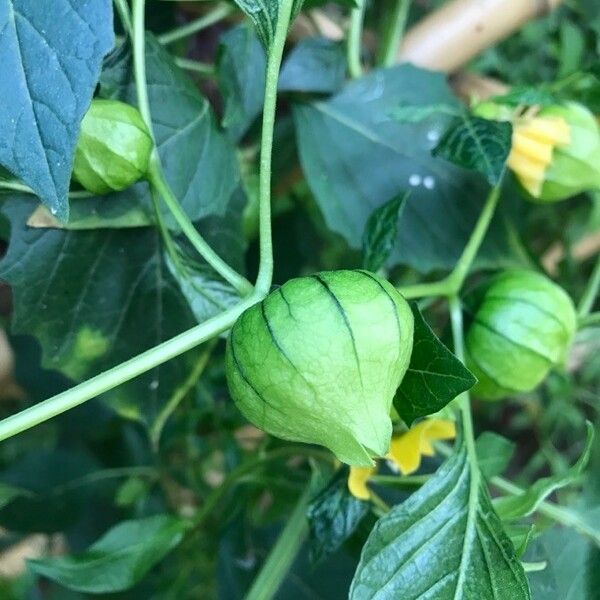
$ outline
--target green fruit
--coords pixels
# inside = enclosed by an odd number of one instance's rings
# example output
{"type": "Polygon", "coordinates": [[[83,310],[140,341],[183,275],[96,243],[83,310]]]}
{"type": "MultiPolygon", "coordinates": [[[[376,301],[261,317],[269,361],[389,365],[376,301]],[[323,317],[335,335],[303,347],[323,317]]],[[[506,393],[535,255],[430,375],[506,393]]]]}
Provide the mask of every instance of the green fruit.
{"type": "Polygon", "coordinates": [[[81,124],[80,134],[74,157],[73,177],[87,190],[95,194],[101,195],[125,189],[143,177],[147,172],[149,161],[153,148],[152,138],[139,111],[134,107],[119,101],[95,99],[92,103],[81,124]]]}
{"type": "Polygon", "coordinates": [[[523,270],[505,271],[495,277],[479,291],[473,313],[473,318],[465,340],[466,364],[479,380],[472,392],[480,398],[494,400],[513,394],[532,390],[543,380],[553,366],[564,362],[576,329],[576,313],[571,299],[560,287],[539,273],[523,270]]]}
{"type": "Polygon", "coordinates": [[[332,450],[341,461],[354,466],[371,466],[373,456],[383,456],[388,452],[392,429],[390,414],[393,397],[409,365],[413,339],[413,316],[408,304],[390,283],[366,271],[333,271],[291,280],[243,313],[232,328],[226,352],[226,370],[230,392],[240,411],[256,426],[282,439],[319,444],[332,450]]]}
{"type": "Polygon", "coordinates": [[[551,162],[544,174],[544,182],[538,200],[546,202],[559,201],[589,190],[600,189],[600,127],[594,115],[583,105],[572,102],[567,104],[547,107],[540,111],[538,117],[557,117],[562,118],[568,123],[570,134],[570,142],[564,147],[559,146],[554,149],[551,162]]]}

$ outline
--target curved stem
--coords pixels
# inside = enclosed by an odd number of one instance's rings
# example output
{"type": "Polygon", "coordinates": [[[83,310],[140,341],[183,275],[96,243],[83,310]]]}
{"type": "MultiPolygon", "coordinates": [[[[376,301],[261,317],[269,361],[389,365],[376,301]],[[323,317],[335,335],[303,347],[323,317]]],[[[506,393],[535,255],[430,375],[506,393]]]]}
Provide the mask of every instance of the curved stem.
{"type": "MultiPolygon", "coordinates": [[[[252,290],[251,284],[224,261],[218,255],[203,238],[194,226],[176,198],[164,176],[158,153],[155,147],[148,169],[147,177],[150,184],[160,195],[183,232],[197,251],[213,269],[235,288],[241,295],[248,295],[252,290]]],[[[139,110],[150,132],[152,133],[152,121],[147,86],[145,56],[145,0],[133,0],[133,43],[134,71],[139,110]]]]}
{"type": "Polygon", "coordinates": [[[391,67],[396,63],[398,50],[404,33],[407,21],[411,0],[394,0],[394,5],[392,13],[385,16],[390,18],[382,41],[382,46],[380,54],[380,65],[387,67],[391,67]]]}
{"type": "Polygon", "coordinates": [[[585,291],[580,301],[578,308],[578,317],[583,320],[588,316],[592,309],[600,287],[600,254],[598,257],[585,291]]]}
{"type": "MultiPolygon", "coordinates": [[[[13,191],[30,195],[38,195],[29,187],[16,181],[0,180],[0,195],[5,190],[9,192],[13,191]]],[[[76,191],[69,191],[68,197],[75,200],[77,198],[82,199],[95,197],[95,194],[94,194],[85,190],[78,190],[76,191]]]]}
{"type": "Polygon", "coordinates": [[[179,203],[165,179],[157,157],[153,158],[148,173],[148,180],[160,195],[184,234],[193,246],[212,268],[228,282],[242,295],[247,295],[252,292],[252,285],[242,276],[233,269],[214,251],[197,230],[179,203]]]}
{"type": "Polygon", "coordinates": [[[360,77],[363,72],[361,57],[362,43],[362,33],[364,16],[366,5],[366,0],[357,0],[357,7],[351,11],[350,26],[347,39],[347,54],[348,70],[352,78],[360,77]]]}
{"type": "Polygon", "coordinates": [[[0,441],[4,440],[67,411],[140,375],[216,336],[230,328],[242,312],[262,298],[253,295],[241,303],[189,330],[147,351],[64,392],[0,421],[0,441]]]}
{"type": "Polygon", "coordinates": [[[462,287],[488,230],[496,209],[500,195],[502,179],[490,191],[471,235],[463,251],[452,272],[445,278],[440,281],[406,286],[397,288],[406,299],[430,296],[452,296],[457,294],[462,287]]]}
{"type": "Polygon", "coordinates": [[[182,26],[158,36],[158,41],[164,45],[170,44],[176,41],[192,35],[214,24],[232,14],[236,9],[226,4],[222,4],[204,15],[182,26]]]}
{"type": "Polygon", "coordinates": [[[256,285],[257,292],[267,294],[271,286],[273,274],[273,258],[271,220],[271,170],[273,142],[279,72],[293,6],[293,0],[281,0],[274,39],[268,52],[261,144],[259,183],[259,223],[260,245],[260,262],[256,285]]]}

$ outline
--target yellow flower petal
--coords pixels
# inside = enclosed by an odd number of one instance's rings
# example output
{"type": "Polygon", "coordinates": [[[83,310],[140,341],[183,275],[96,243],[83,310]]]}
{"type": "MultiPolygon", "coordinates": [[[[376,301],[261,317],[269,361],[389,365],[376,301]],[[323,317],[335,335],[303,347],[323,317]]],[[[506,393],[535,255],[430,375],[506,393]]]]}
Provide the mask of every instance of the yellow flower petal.
{"type": "Polygon", "coordinates": [[[534,197],[539,197],[543,187],[545,172],[551,162],[555,147],[565,145],[570,142],[570,129],[566,121],[560,117],[531,117],[515,122],[514,127],[511,152],[506,163],[515,174],[525,189],[534,197]]]}
{"type": "Polygon", "coordinates": [[[367,486],[367,483],[370,478],[375,472],[377,467],[373,466],[374,467],[350,467],[350,471],[347,484],[348,484],[348,488],[352,495],[361,500],[368,500],[371,494],[367,486]]]}
{"type": "Polygon", "coordinates": [[[434,450],[431,442],[436,440],[453,439],[456,434],[455,423],[449,420],[437,419],[427,419],[416,424],[408,431],[393,438],[390,447],[388,458],[394,462],[403,475],[407,475],[417,471],[421,463],[421,456],[433,456],[434,450]]]}

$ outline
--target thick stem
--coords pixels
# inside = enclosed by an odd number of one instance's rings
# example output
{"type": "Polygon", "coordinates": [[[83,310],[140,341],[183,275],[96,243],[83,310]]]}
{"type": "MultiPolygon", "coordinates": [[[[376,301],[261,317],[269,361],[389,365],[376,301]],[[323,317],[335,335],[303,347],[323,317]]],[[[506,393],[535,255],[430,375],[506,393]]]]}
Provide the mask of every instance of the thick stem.
{"type": "Polygon", "coordinates": [[[157,37],[159,42],[165,45],[170,44],[176,41],[192,35],[216,23],[232,14],[236,9],[226,4],[222,4],[206,14],[182,26],[167,32],[157,37]]]}
{"type": "Polygon", "coordinates": [[[261,299],[254,295],[234,307],[209,320],[131,359],[68,390],[12,416],[0,421],[0,441],[4,440],[67,411],[140,375],[216,336],[230,328],[242,312],[261,299]]]}
{"type": "MultiPolygon", "coordinates": [[[[148,169],[147,177],[150,184],[159,193],[186,237],[207,263],[242,295],[248,295],[252,290],[251,284],[224,261],[217,254],[204,239],[196,229],[176,198],[164,176],[158,152],[155,147],[148,169]]],[[[145,53],[145,0],[133,0],[133,38],[134,72],[139,110],[150,132],[153,133],[150,106],[147,88],[145,53]]]]}
{"type": "Polygon", "coordinates": [[[357,8],[353,9],[351,13],[350,24],[347,40],[347,54],[348,70],[352,78],[356,78],[361,76],[363,72],[361,57],[362,45],[362,35],[364,16],[366,4],[366,0],[357,0],[357,8]]]}
{"type": "Polygon", "coordinates": [[[581,320],[585,319],[591,311],[594,305],[600,286],[600,254],[598,257],[585,291],[580,301],[578,308],[578,315],[581,320]]]}
{"type": "Polygon", "coordinates": [[[388,21],[383,39],[381,43],[381,47],[379,63],[383,66],[390,67],[395,64],[398,51],[405,29],[409,11],[411,0],[394,0],[393,12],[385,17],[388,21]]]}
{"type": "Polygon", "coordinates": [[[293,0],[281,0],[280,4],[276,29],[273,41],[268,51],[268,59],[266,76],[261,145],[259,183],[259,223],[260,245],[260,264],[256,284],[257,293],[267,294],[271,286],[273,274],[273,257],[271,219],[271,169],[275,118],[277,99],[277,88],[281,63],[293,6],[293,0]]]}
{"type": "Polygon", "coordinates": [[[276,594],[287,574],[303,543],[308,531],[306,512],[311,496],[311,488],[310,483],[306,490],[301,496],[277,541],[271,550],[260,572],[253,582],[252,586],[244,600],[271,600],[276,594]]]}

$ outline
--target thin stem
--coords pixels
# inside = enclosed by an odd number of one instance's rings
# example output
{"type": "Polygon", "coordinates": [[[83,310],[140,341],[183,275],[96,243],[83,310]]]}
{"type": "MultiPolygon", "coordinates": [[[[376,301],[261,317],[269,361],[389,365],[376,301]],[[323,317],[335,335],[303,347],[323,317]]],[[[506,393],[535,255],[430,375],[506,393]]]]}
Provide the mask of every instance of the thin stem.
{"type": "Polygon", "coordinates": [[[184,234],[196,250],[212,268],[236,289],[241,295],[245,296],[252,292],[252,284],[228,265],[211,247],[197,230],[181,206],[165,179],[158,159],[154,157],[151,162],[148,173],[148,179],[151,185],[157,190],[184,234]]]}
{"type": "MultiPolygon", "coordinates": [[[[548,501],[543,501],[538,506],[536,510],[541,514],[564,526],[573,528],[581,534],[591,539],[598,545],[600,545],[600,531],[591,526],[583,520],[577,513],[548,501]]],[[[491,479],[490,483],[499,490],[512,495],[521,495],[526,491],[512,482],[497,476],[491,479]]]]}
{"type": "Polygon", "coordinates": [[[578,328],[583,329],[589,327],[600,325],[600,312],[595,312],[587,315],[578,319],[578,328]]]}
{"type": "Polygon", "coordinates": [[[275,34],[272,44],[268,51],[268,55],[262,128],[259,182],[259,223],[260,245],[260,262],[256,285],[257,292],[266,294],[271,287],[273,274],[273,257],[271,219],[271,170],[273,142],[279,72],[293,5],[293,0],[281,0],[275,34]]]}
{"type": "Polygon", "coordinates": [[[253,295],[236,306],[139,355],[72,388],[7,418],[0,422],[0,441],[4,440],[44,422],[110,390],[142,374],[214,337],[230,328],[242,312],[261,299],[257,296],[253,295]]]}
{"type": "Polygon", "coordinates": [[[124,29],[127,34],[131,36],[132,30],[132,23],[130,10],[126,0],[114,0],[114,4],[119,14],[120,19],[124,29]]]}
{"type": "Polygon", "coordinates": [[[452,272],[445,278],[440,281],[400,287],[399,290],[405,298],[416,298],[432,296],[452,296],[457,294],[461,289],[488,230],[497,206],[500,194],[502,181],[500,181],[490,191],[471,235],[463,251],[452,272]]]}
{"type": "Polygon", "coordinates": [[[398,51],[406,26],[411,0],[394,0],[394,5],[392,13],[386,16],[388,23],[385,30],[385,34],[383,38],[379,61],[382,66],[389,67],[393,66],[396,62],[398,51]]]}
{"type": "Polygon", "coordinates": [[[215,66],[211,64],[185,58],[177,57],[175,60],[176,64],[181,68],[202,76],[205,77],[215,77],[215,66]]]}
{"type": "Polygon", "coordinates": [[[214,348],[214,343],[211,343],[203,352],[187,379],[174,392],[171,397],[162,409],[156,418],[150,430],[150,439],[154,449],[158,450],[163,429],[168,420],[183,400],[194,386],[204,371],[207,365],[214,348]]]}
{"type": "MultiPolygon", "coordinates": [[[[5,190],[28,194],[31,195],[37,195],[30,187],[15,181],[0,180],[0,195],[5,190]]],[[[68,196],[73,199],[80,198],[78,199],[90,198],[95,196],[94,194],[85,190],[80,190],[76,191],[70,191],[68,196]]]]}
{"type": "Polygon", "coordinates": [[[430,477],[429,475],[403,476],[402,477],[395,475],[374,475],[370,477],[369,482],[378,485],[401,488],[407,488],[411,489],[420,487],[428,481],[430,477]]]}
{"type": "Polygon", "coordinates": [[[366,0],[357,0],[357,7],[351,11],[350,24],[347,39],[347,54],[348,70],[352,78],[360,77],[363,73],[361,57],[362,43],[362,35],[364,16],[366,4],[366,0]]]}
{"type": "Polygon", "coordinates": [[[287,574],[301,547],[308,532],[308,527],[306,515],[306,511],[311,498],[311,485],[309,484],[297,503],[292,513],[280,535],[276,543],[271,550],[259,574],[254,580],[245,600],[271,600],[276,594],[287,574]]]}
{"type": "MultiPolygon", "coordinates": [[[[197,251],[212,268],[244,296],[252,292],[252,285],[218,256],[218,255],[203,238],[194,226],[176,198],[164,176],[158,153],[155,147],[148,169],[147,178],[151,186],[156,189],[169,209],[184,234],[197,251]]],[[[145,0],[133,0],[133,40],[134,72],[139,110],[150,132],[152,133],[152,120],[147,87],[145,53],[145,0]]]]}
{"type": "Polygon", "coordinates": [[[236,9],[226,4],[221,4],[211,11],[192,21],[180,27],[174,29],[158,36],[158,40],[161,44],[166,45],[170,44],[176,41],[190,36],[216,23],[232,14],[236,9]]]}
{"type": "Polygon", "coordinates": [[[580,319],[587,317],[594,305],[600,286],[600,255],[599,255],[586,288],[578,306],[578,315],[580,319]]]}

